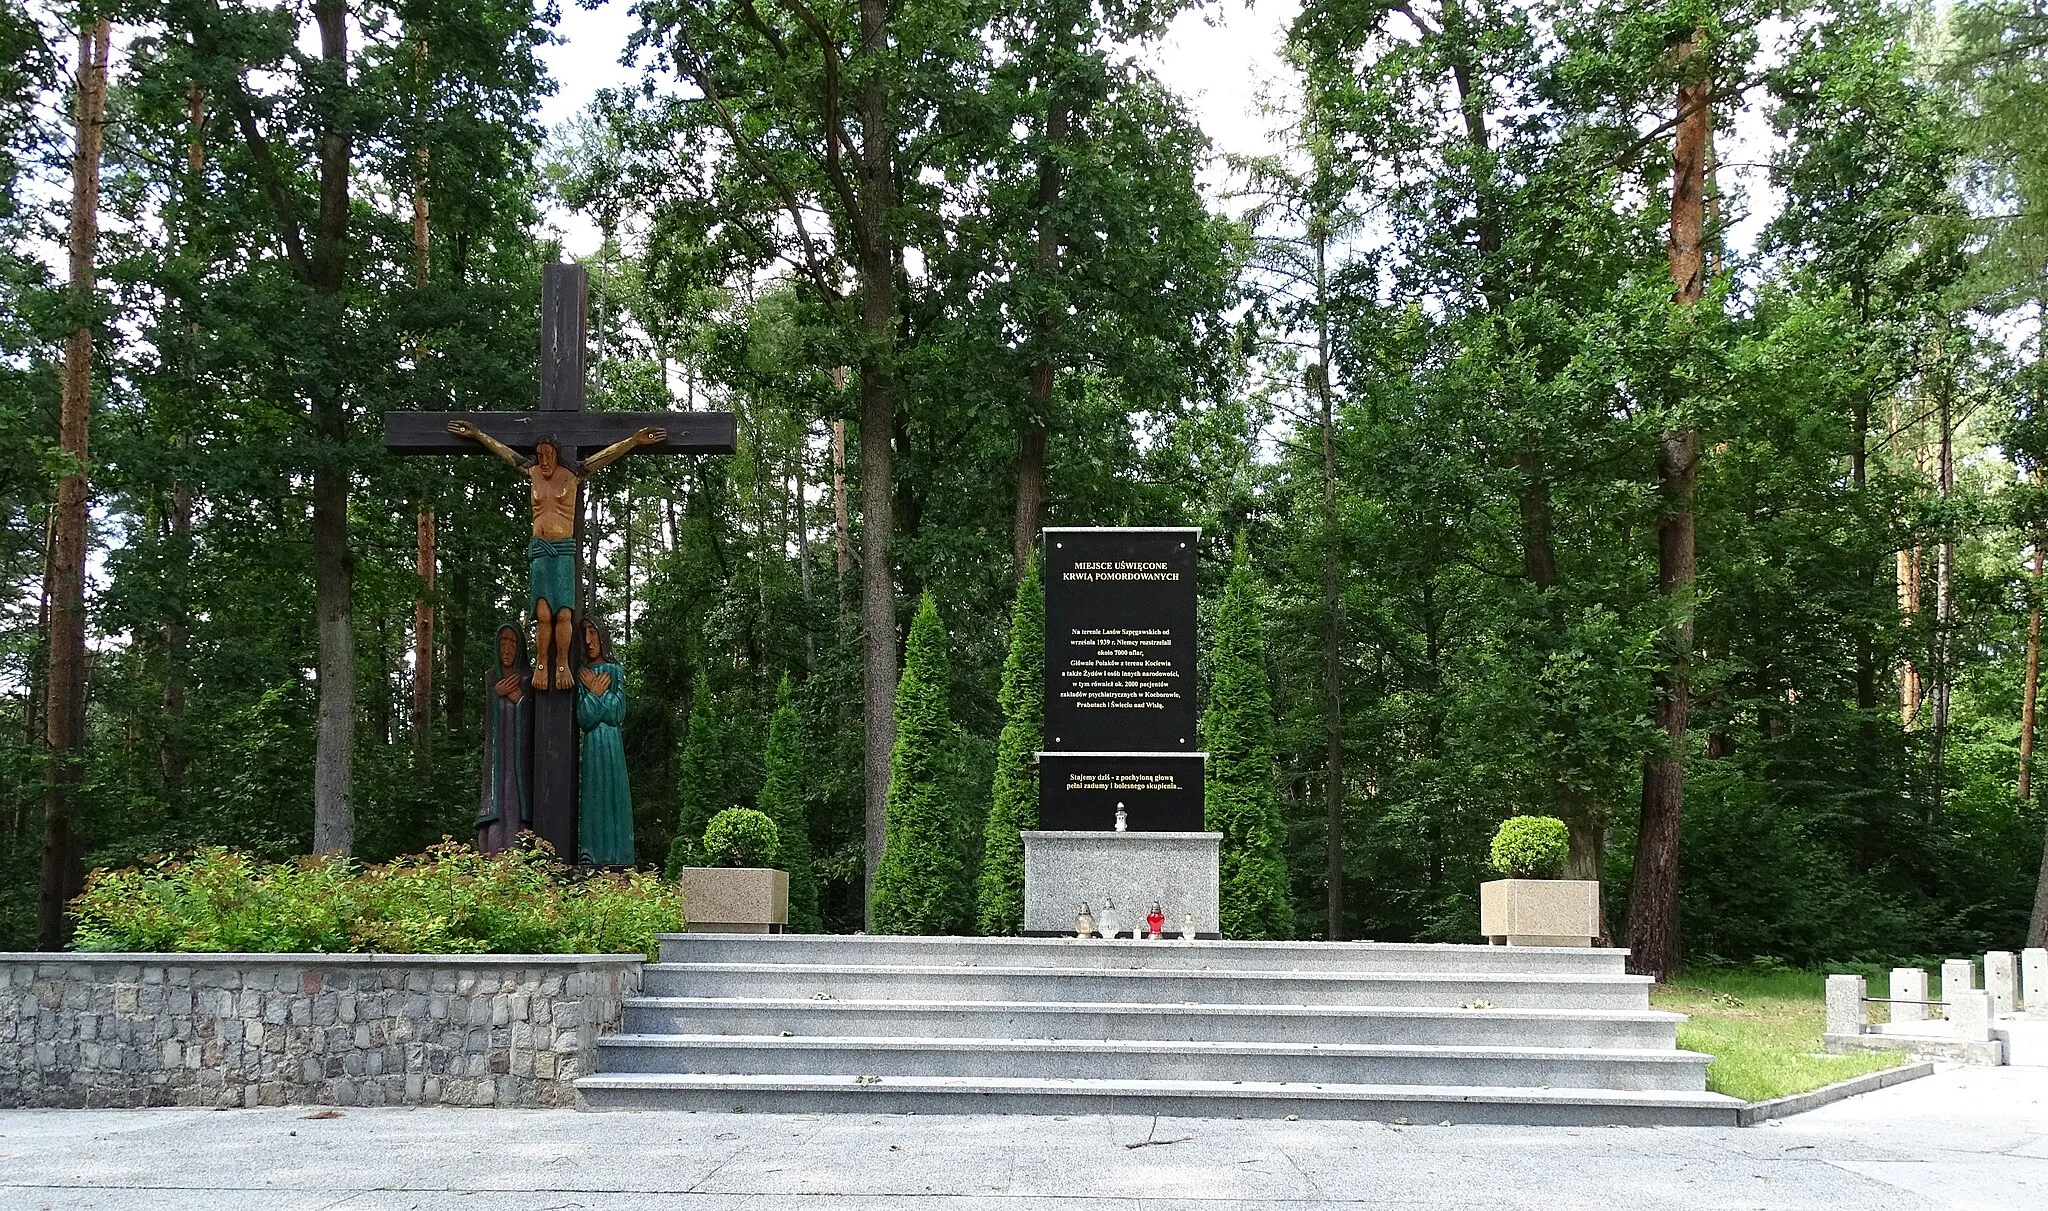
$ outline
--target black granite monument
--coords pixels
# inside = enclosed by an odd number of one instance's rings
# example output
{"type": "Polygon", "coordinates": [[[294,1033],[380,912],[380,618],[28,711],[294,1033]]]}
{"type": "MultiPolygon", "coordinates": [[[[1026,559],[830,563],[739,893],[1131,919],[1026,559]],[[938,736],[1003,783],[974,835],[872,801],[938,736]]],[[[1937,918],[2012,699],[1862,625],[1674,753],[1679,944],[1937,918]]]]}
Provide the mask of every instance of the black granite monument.
{"type": "Polygon", "coordinates": [[[1196,750],[1196,554],[1200,531],[1194,528],[1049,528],[1043,532],[1046,594],[1045,751],[1040,753],[1040,828],[1048,830],[1113,830],[1121,808],[1128,831],[1195,832],[1203,830],[1205,757],[1196,750]]]}

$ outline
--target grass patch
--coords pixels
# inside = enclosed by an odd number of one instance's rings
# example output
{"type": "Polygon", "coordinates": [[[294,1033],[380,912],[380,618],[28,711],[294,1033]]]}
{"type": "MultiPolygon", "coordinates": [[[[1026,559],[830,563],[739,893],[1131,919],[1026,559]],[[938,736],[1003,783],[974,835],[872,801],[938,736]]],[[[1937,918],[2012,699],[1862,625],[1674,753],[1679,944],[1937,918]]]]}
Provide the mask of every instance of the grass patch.
{"type": "Polygon", "coordinates": [[[1707,1071],[1708,1090],[1755,1102],[1810,1090],[1834,1082],[1899,1065],[1909,1057],[1902,1053],[1825,1054],[1820,1047],[1825,1024],[1825,976],[1820,973],[1778,968],[1700,968],[1685,970],[1673,984],[1656,986],[1652,992],[1652,1007],[1688,1014],[1691,1019],[1678,1028],[1678,1047],[1715,1056],[1707,1071]]]}

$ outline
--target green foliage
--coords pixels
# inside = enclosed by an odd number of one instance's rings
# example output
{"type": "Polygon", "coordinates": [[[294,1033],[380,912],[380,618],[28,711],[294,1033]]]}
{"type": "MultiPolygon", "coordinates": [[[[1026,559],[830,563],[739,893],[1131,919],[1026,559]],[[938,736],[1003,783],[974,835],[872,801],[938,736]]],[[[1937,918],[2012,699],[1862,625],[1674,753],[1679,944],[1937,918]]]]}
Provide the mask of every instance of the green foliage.
{"type": "Polygon", "coordinates": [[[896,742],[892,757],[884,851],[875,880],[873,915],[875,932],[887,934],[952,934],[964,931],[970,907],[969,886],[960,822],[961,804],[945,793],[944,766],[955,739],[949,705],[947,636],[932,594],[925,593],[911,628],[895,700],[896,742]]]}
{"type": "Polygon", "coordinates": [[[1293,936],[1293,916],[1288,891],[1285,851],[1286,830],[1276,797],[1272,702],[1267,680],[1262,609],[1251,569],[1241,547],[1215,619],[1209,664],[1210,690],[1201,733],[1208,756],[1205,805],[1205,827],[1221,834],[1221,924],[1224,937],[1240,939],[1284,939],[1293,936]]]}
{"type": "Polygon", "coordinates": [[[733,802],[728,796],[727,752],[721,732],[721,716],[709,680],[700,684],[692,698],[688,728],[678,763],[676,785],[678,816],[669,861],[673,864],[679,855],[685,859],[680,865],[708,864],[697,847],[713,817],[733,802]]]}
{"type": "Polygon", "coordinates": [[[656,934],[682,928],[681,893],[652,875],[638,872],[566,876],[544,847],[485,857],[459,843],[445,842],[417,856],[369,866],[327,855],[270,864],[233,850],[210,846],[185,859],[160,859],[145,867],[95,872],[71,907],[77,948],[93,951],[482,953],[610,953],[636,951],[656,957],[656,934]]]}
{"type": "Polygon", "coordinates": [[[1010,620],[1009,643],[999,701],[1005,721],[997,743],[996,765],[977,885],[977,928],[983,936],[1014,935],[1021,929],[1023,910],[1023,854],[1021,832],[1037,828],[1038,793],[1036,753],[1043,748],[1044,628],[1045,599],[1037,561],[1032,562],[1018,586],[1010,620]]]}
{"type": "Polygon", "coordinates": [[[758,809],[734,807],[718,812],[707,825],[700,849],[707,865],[718,867],[763,867],[775,865],[781,853],[780,832],[773,819],[758,809]]]}
{"type": "Polygon", "coordinates": [[[767,744],[763,759],[764,777],[756,807],[776,825],[780,861],[790,874],[788,928],[796,932],[820,933],[822,927],[804,796],[806,782],[801,725],[792,697],[791,681],[786,674],[777,690],[776,708],[770,719],[767,744]]]}
{"type": "Polygon", "coordinates": [[[1563,874],[1569,853],[1569,836],[1567,827],[1562,820],[1546,816],[1516,816],[1504,821],[1497,831],[1491,844],[1490,859],[1493,868],[1503,876],[1516,879],[1557,879],[1563,874]]]}

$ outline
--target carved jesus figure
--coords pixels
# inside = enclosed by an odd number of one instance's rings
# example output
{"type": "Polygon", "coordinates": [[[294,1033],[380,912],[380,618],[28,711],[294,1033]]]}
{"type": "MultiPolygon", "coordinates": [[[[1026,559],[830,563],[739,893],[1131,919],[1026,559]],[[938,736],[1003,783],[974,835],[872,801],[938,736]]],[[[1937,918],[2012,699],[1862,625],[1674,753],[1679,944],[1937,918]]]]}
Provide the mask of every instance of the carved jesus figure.
{"type": "Polygon", "coordinates": [[[531,574],[531,605],[536,641],[532,683],[536,689],[570,690],[573,686],[569,665],[573,632],[576,493],[583,480],[639,446],[657,445],[667,441],[666,430],[648,427],[578,463],[561,460],[558,442],[545,435],[535,442],[533,459],[528,459],[467,421],[449,421],[447,431],[456,436],[476,440],[530,481],[533,516],[532,536],[527,549],[531,574]]]}

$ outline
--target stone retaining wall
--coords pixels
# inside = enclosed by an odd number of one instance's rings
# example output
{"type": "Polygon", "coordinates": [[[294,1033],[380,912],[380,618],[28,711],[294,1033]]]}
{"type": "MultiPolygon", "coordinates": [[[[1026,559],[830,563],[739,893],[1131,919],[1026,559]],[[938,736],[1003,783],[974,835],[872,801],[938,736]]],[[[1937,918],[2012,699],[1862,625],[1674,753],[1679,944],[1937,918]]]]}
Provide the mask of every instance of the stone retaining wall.
{"type": "Polygon", "coordinates": [[[0,1107],[256,1106],[285,1104],[567,1106],[577,1102],[572,1082],[592,1066],[598,1036],[619,1028],[625,999],[639,991],[642,956],[572,955],[64,954],[0,954],[0,1107]]]}

